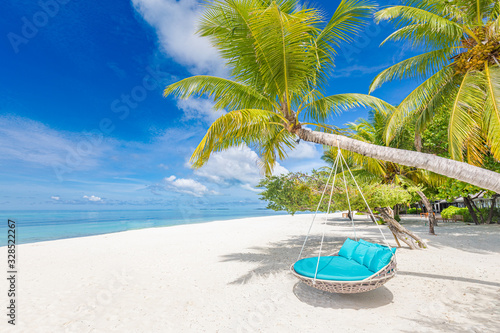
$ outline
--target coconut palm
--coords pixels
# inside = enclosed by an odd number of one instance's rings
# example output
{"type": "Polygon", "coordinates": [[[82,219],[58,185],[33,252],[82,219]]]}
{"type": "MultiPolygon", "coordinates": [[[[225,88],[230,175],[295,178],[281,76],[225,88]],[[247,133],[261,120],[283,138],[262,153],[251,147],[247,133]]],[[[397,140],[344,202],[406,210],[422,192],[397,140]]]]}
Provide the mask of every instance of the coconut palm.
{"type": "Polygon", "coordinates": [[[375,14],[376,20],[385,20],[395,23],[399,28],[384,41],[407,42],[412,47],[425,50],[423,53],[393,65],[376,76],[371,85],[370,92],[388,81],[399,79],[416,78],[425,80],[403,100],[393,113],[387,124],[384,138],[387,143],[391,141],[398,129],[410,121],[414,122],[417,134],[421,133],[442,107],[450,111],[448,131],[449,151],[451,158],[458,160],[467,159],[469,163],[480,165],[488,149],[498,161],[500,156],[500,0],[457,0],[449,1],[427,0],[407,0],[401,5],[383,9],[375,14]]]}
{"type": "Polygon", "coordinates": [[[332,115],[351,107],[362,106],[388,111],[393,108],[383,101],[371,96],[359,94],[347,94],[324,96],[325,85],[333,67],[336,51],[342,42],[350,42],[372,12],[374,6],[366,0],[343,0],[331,18],[326,22],[318,10],[307,7],[294,0],[271,1],[257,0],[217,0],[207,4],[199,29],[199,34],[208,38],[225,61],[229,72],[229,78],[202,75],[190,77],[170,85],[165,90],[165,95],[171,94],[181,98],[187,98],[193,95],[205,95],[215,100],[215,108],[227,111],[213,123],[191,157],[193,167],[200,167],[207,161],[211,153],[246,143],[258,152],[267,175],[271,172],[276,160],[286,158],[286,150],[295,148],[297,136],[303,140],[342,148],[379,159],[426,169],[486,188],[500,191],[500,174],[459,162],[425,154],[378,146],[339,135],[332,126],[325,125],[332,115]]]}

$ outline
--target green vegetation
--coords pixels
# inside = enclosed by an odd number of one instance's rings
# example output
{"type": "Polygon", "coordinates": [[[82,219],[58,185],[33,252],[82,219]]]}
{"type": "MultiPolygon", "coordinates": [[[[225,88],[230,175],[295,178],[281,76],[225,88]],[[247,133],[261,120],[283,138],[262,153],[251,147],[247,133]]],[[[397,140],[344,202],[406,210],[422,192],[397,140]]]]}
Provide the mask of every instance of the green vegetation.
{"type": "MultiPolygon", "coordinates": [[[[290,173],[285,175],[268,177],[262,180],[258,186],[266,189],[260,195],[260,199],[268,202],[267,208],[275,210],[284,210],[293,215],[298,211],[315,211],[326,183],[328,175],[327,172],[323,172],[313,171],[312,174],[294,173],[290,173]]],[[[392,207],[399,203],[408,203],[412,201],[414,188],[404,189],[403,187],[392,184],[366,183],[361,185],[363,193],[370,207],[392,207]]],[[[330,210],[349,210],[345,187],[342,180],[337,179],[332,198],[334,205],[330,210]]],[[[367,211],[367,207],[352,181],[347,180],[347,192],[350,198],[351,210],[367,211]]],[[[325,212],[328,207],[328,201],[327,194],[319,210],[325,212]]],[[[332,187],[327,186],[328,194],[332,187]]]]}
{"type": "Polygon", "coordinates": [[[418,214],[422,212],[422,209],[418,208],[409,208],[407,211],[408,214],[418,214]]]}
{"type": "Polygon", "coordinates": [[[460,215],[465,217],[466,214],[468,214],[468,210],[465,208],[460,208],[453,206],[449,206],[441,212],[441,215],[443,218],[450,219],[455,215],[460,215]]]}

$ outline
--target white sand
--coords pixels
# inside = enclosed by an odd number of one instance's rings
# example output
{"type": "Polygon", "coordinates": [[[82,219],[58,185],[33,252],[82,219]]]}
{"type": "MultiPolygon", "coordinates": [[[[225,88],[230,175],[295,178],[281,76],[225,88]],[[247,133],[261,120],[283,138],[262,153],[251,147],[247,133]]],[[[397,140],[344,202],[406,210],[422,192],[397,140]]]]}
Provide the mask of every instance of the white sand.
{"type": "MultiPolygon", "coordinates": [[[[7,317],[3,313],[0,325],[0,332],[311,332],[500,332],[500,225],[470,226],[462,224],[446,224],[437,228],[438,236],[428,236],[422,222],[405,224],[429,241],[429,250],[413,251],[406,248],[398,249],[399,275],[377,290],[365,294],[341,295],[324,293],[299,283],[288,271],[289,265],[295,261],[312,215],[297,215],[246,219],[132,231],[106,235],[30,244],[18,246],[19,263],[18,300],[18,324],[14,329],[6,323],[7,317]]],[[[352,236],[347,219],[336,219],[327,228],[327,252],[340,246],[346,236],[352,236]]],[[[367,240],[380,241],[380,235],[374,225],[364,220],[358,223],[359,234],[367,240]]],[[[314,228],[315,236],[307,248],[310,255],[317,248],[319,228],[314,228]]],[[[7,284],[3,280],[0,299],[5,313],[7,284]]]]}

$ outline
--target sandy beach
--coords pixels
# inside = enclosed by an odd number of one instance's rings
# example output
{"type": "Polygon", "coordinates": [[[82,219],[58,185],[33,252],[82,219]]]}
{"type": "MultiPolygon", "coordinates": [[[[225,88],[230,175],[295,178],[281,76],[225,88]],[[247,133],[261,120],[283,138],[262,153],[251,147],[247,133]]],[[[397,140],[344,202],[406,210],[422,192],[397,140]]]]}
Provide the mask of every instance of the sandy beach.
{"type": "MultiPolygon", "coordinates": [[[[105,235],[29,244],[18,246],[18,271],[17,326],[11,327],[4,313],[0,328],[1,332],[498,332],[500,328],[500,225],[477,226],[460,223],[442,223],[436,230],[437,236],[429,236],[422,220],[405,221],[405,226],[418,233],[428,242],[429,248],[425,250],[397,249],[398,275],[384,286],[369,293],[349,295],[327,294],[299,283],[288,271],[290,264],[296,260],[312,217],[308,215],[263,217],[130,231],[105,235]]],[[[338,249],[346,238],[353,235],[348,220],[337,216],[329,220],[326,236],[326,253],[338,249]]],[[[375,225],[359,216],[357,235],[367,240],[381,242],[381,237],[375,225]]],[[[318,250],[320,225],[316,226],[306,251],[309,256],[318,250]]],[[[5,313],[7,281],[2,279],[2,307],[5,313]]],[[[391,244],[395,243],[387,228],[382,227],[391,244]]]]}

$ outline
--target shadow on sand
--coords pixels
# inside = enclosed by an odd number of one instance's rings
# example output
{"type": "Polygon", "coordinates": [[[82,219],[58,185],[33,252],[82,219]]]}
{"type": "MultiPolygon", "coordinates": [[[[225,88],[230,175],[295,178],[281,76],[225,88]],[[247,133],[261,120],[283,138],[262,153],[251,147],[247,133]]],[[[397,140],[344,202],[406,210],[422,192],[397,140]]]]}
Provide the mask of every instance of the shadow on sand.
{"type": "Polygon", "coordinates": [[[331,309],[367,309],[380,307],[391,303],[393,299],[393,295],[390,290],[383,286],[377,289],[367,292],[356,294],[335,294],[322,291],[311,287],[301,282],[299,282],[294,285],[293,291],[296,297],[302,302],[315,307],[319,307],[331,309]]]}
{"type": "Polygon", "coordinates": [[[488,286],[496,287],[500,288],[500,283],[496,282],[479,280],[475,279],[460,277],[440,275],[424,273],[412,272],[402,271],[398,271],[397,275],[402,275],[420,277],[435,279],[442,279],[454,281],[468,282],[469,283],[480,284],[488,286]]]}

